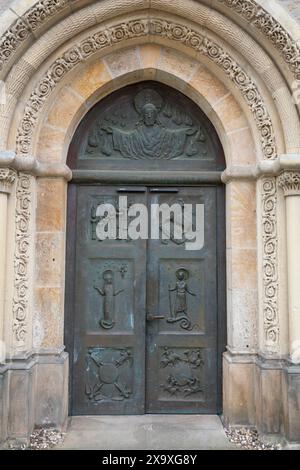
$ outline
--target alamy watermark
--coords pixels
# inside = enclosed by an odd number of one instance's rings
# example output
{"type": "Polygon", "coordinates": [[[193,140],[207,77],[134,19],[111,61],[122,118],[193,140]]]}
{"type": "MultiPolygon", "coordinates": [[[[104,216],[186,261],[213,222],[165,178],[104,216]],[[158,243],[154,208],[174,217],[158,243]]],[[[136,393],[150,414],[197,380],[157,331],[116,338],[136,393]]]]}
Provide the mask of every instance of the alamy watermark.
{"type": "Polygon", "coordinates": [[[165,240],[171,240],[178,244],[183,245],[186,250],[201,250],[204,245],[204,204],[195,204],[175,203],[171,205],[165,203],[161,204],[150,204],[150,214],[147,205],[137,203],[128,205],[127,196],[120,196],[117,207],[110,203],[102,203],[98,205],[95,211],[95,215],[97,222],[95,229],[96,238],[101,241],[108,239],[115,240],[136,240],[140,239],[165,240]]]}

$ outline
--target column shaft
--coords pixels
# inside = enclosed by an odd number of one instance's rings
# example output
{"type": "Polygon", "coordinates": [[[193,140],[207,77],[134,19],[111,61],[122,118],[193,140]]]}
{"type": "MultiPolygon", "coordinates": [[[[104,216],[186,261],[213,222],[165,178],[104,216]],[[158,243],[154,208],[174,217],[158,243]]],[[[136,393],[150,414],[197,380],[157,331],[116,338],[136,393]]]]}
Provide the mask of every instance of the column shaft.
{"type": "Polygon", "coordinates": [[[286,199],[287,225],[287,244],[288,266],[288,288],[289,310],[289,322],[290,354],[293,363],[300,363],[300,195],[288,195],[286,199]]]}
{"type": "Polygon", "coordinates": [[[8,168],[0,168],[0,363],[5,361],[4,325],[5,303],[6,275],[6,263],[7,241],[7,217],[8,195],[15,180],[16,175],[15,171],[8,168]]]}
{"type": "Polygon", "coordinates": [[[292,170],[286,170],[279,176],[279,186],[283,189],[286,201],[286,223],[287,245],[287,260],[288,282],[289,320],[289,346],[290,360],[295,364],[300,364],[300,173],[292,170]]]}

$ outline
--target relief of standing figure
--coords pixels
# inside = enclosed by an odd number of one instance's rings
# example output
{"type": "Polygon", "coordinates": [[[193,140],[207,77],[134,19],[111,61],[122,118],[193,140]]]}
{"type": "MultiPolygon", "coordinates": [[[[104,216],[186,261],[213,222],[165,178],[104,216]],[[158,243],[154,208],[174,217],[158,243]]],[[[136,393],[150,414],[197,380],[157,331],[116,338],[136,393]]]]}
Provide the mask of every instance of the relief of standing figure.
{"type": "Polygon", "coordinates": [[[114,297],[120,293],[124,291],[124,289],[119,290],[115,292],[114,286],[114,282],[113,271],[109,270],[103,271],[103,277],[104,283],[102,288],[94,287],[101,296],[103,296],[103,317],[100,321],[100,326],[106,329],[111,329],[115,324],[114,318],[115,310],[115,306],[114,297]]]}
{"type": "Polygon", "coordinates": [[[193,328],[191,324],[191,320],[188,316],[187,305],[187,294],[194,296],[197,295],[189,290],[187,282],[189,276],[189,272],[184,268],[179,268],[176,272],[176,277],[177,279],[175,287],[173,288],[169,286],[169,301],[170,315],[166,322],[171,323],[180,322],[180,325],[183,329],[190,330],[193,328]],[[175,292],[175,299],[172,307],[172,303],[171,292],[175,292]]]}

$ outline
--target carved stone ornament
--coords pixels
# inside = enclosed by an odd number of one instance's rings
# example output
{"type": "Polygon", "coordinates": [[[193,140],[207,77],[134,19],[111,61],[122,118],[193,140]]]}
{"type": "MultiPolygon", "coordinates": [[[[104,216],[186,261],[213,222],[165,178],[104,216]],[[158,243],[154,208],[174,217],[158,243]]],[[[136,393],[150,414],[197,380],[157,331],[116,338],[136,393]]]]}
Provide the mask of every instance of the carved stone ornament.
{"type": "Polygon", "coordinates": [[[15,229],[15,242],[14,265],[14,285],[13,308],[13,324],[14,344],[18,350],[23,350],[26,344],[27,326],[28,319],[27,316],[29,298],[28,300],[29,281],[28,274],[30,239],[30,227],[31,205],[31,177],[26,174],[20,174],[17,181],[16,196],[15,229]]]}
{"type": "Polygon", "coordinates": [[[284,194],[285,196],[298,195],[299,197],[300,193],[300,172],[289,171],[285,171],[279,176],[278,181],[279,187],[283,188],[284,194]]]}
{"type": "Polygon", "coordinates": [[[254,0],[218,0],[218,2],[223,4],[234,11],[263,34],[267,40],[271,41],[274,46],[279,52],[281,56],[287,64],[297,80],[300,80],[300,45],[292,39],[292,38],[282,25],[265,10],[254,0]]]}
{"type": "MultiPolygon", "coordinates": [[[[266,106],[255,83],[231,56],[216,43],[199,32],[178,23],[153,19],[142,19],[135,21],[128,21],[99,31],[68,50],[54,62],[38,84],[27,102],[17,135],[16,147],[19,154],[25,156],[29,155],[31,150],[31,141],[36,123],[43,106],[56,86],[69,71],[94,53],[118,42],[123,42],[127,39],[150,34],[165,37],[178,41],[204,55],[217,64],[233,82],[242,94],[253,114],[260,135],[264,158],[273,160],[277,158],[273,126],[266,106]]],[[[276,178],[263,178],[262,185],[263,259],[263,280],[264,288],[263,297],[266,346],[272,353],[279,350],[278,303],[278,287],[277,244],[276,240],[277,230],[276,215],[277,211],[276,178]]],[[[271,40],[296,76],[300,80],[300,49],[278,22],[252,0],[218,0],[242,15],[271,40]]],[[[29,33],[25,23],[20,19],[6,33],[0,46],[0,69],[16,49],[21,41],[25,40],[29,33]]],[[[27,296],[26,275],[22,274],[21,279],[24,287],[23,292],[24,303],[17,302],[20,311],[19,318],[26,309],[27,296]]],[[[18,184],[19,189],[17,195],[18,205],[22,204],[25,189],[21,187],[25,180],[22,176],[23,183],[18,184]]],[[[25,322],[18,321],[15,325],[22,325],[15,330],[19,337],[24,336],[25,322]]],[[[15,264],[19,263],[19,255],[17,250],[15,264]]],[[[29,218],[29,208],[24,218],[29,218]]],[[[19,289],[17,282],[14,289],[19,289]]],[[[46,1],[38,3],[44,5],[46,1]]],[[[19,222],[17,214],[17,226],[19,222]]]]}
{"type": "Polygon", "coordinates": [[[16,177],[16,173],[14,170],[7,168],[0,168],[0,192],[9,194],[11,192],[12,186],[15,181],[16,177]]]}
{"type": "Polygon", "coordinates": [[[155,19],[141,19],[121,23],[106,29],[101,29],[96,33],[72,47],[53,63],[30,96],[25,108],[23,117],[18,128],[16,143],[17,153],[24,156],[28,155],[31,151],[32,137],[41,109],[58,83],[64,78],[66,74],[97,51],[102,50],[113,44],[137,37],[148,35],[166,37],[180,42],[212,60],[233,82],[240,91],[253,115],[260,135],[263,154],[265,159],[277,159],[276,146],[272,122],[266,105],[255,83],[232,57],[220,46],[208,37],[193,29],[170,21],[155,19]]]}
{"type": "MultiPolygon", "coordinates": [[[[218,0],[218,2],[233,10],[237,14],[243,18],[260,32],[267,40],[272,42],[273,46],[278,50],[282,58],[288,65],[297,80],[300,80],[300,46],[292,38],[282,25],[254,0],[218,0]]],[[[59,13],[71,4],[76,4],[78,0],[40,0],[27,11],[23,17],[17,19],[9,29],[7,29],[0,39],[0,72],[18,48],[28,37],[33,32],[38,28],[43,26],[49,19],[59,13]]]]}
{"type": "Polygon", "coordinates": [[[265,344],[267,352],[271,354],[279,351],[279,328],[278,305],[278,240],[277,217],[277,186],[275,177],[262,178],[262,225],[263,231],[262,235],[263,249],[263,315],[265,339],[265,344]]]}
{"type": "Polygon", "coordinates": [[[14,52],[16,52],[19,46],[38,28],[48,21],[54,15],[62,10],[70,4],[70,0],[40,0],[25,13],[22,17],[18,18],[15,22],[3,35],[0,40],[0,71],[2,70],[5,63],[10,59],[14,52]]]}

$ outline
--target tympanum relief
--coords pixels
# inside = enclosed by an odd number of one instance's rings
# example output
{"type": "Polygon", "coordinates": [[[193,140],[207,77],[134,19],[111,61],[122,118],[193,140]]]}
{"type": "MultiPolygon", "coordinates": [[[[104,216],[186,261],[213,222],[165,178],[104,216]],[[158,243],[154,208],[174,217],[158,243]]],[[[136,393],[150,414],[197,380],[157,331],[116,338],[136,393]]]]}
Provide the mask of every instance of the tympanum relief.
{"type": "Polygon", "coordinates": [[[124,98],[110,107],[97,119],[88,136],[85,152],[89,158],[94,155],[98,157],[107,157],[150,160],[155,159],[174,159],[182,157],[189,158],[206,158],[208,153],[207,146],[207,139],[205,130],[199,123],[194,121],[192,116],[184,110],[163,98],[156,90],[150,88],[140,90],[133,98],[129,99],[124,98]]]}

